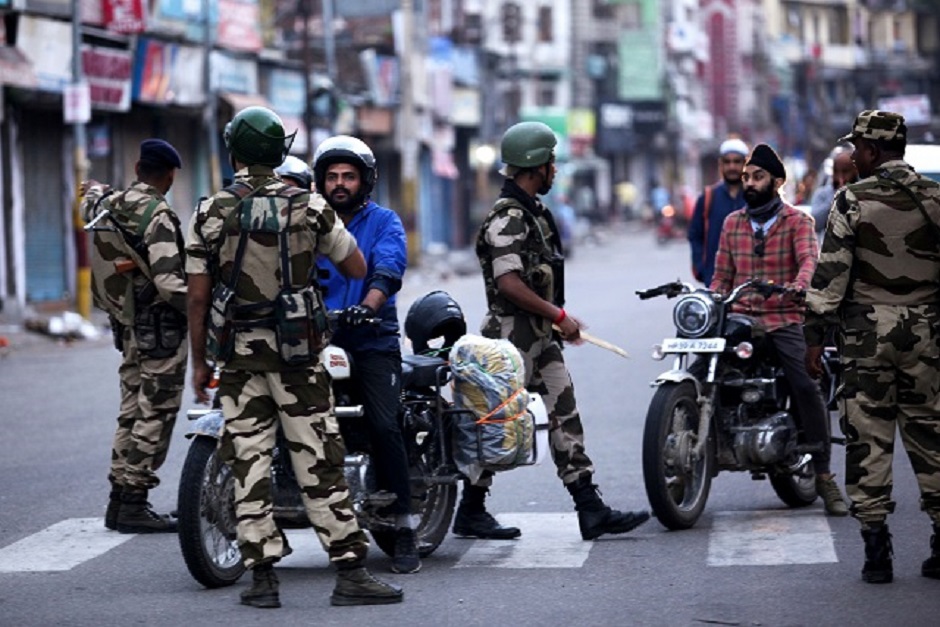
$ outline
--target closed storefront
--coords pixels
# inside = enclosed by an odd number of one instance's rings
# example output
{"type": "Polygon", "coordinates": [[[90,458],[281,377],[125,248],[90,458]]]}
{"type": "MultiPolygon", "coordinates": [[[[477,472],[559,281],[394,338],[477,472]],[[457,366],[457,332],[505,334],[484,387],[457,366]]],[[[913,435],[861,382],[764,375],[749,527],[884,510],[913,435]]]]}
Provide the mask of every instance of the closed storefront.
{"type": "Polygon", "coordinates": [[[69,291],[67,270],[69,266],[70,200],[64,184],[63,165],[70,163],[63,142],[64,131],[61,111],[23,109],[19,129],[19,153],[22,159],[24,198],[26,296],[27,302],[36,303],[61,300],[68,297],[69,291]]]}

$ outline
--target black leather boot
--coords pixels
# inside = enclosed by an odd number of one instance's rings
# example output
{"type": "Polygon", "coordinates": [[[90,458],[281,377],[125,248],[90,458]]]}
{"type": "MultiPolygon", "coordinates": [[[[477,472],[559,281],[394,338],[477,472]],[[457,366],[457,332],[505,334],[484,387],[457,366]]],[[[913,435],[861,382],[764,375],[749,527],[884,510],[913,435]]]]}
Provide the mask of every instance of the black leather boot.
{"type": "Polygon", "coordinates": [[[112,483],[112,487],[109,496],[109,501],[106,510],[104,522],[106,528],[110,530],[117,530],[117,520],[121,504],[121,498],[123,487],[117,484],[112,483]]]}
{"type": "Polygon", "coordinates": [[[251,569],[253,580],[252,586],[248,589],[241,592],[240,597],[241,604],[261,608],[278,608],[282,606],[279,600],[279,581],[274,570],[272,562],[258,565],[251,569]]]}
{"type": "Polygon", "coordinates": [[[487,539],[504,540],[515,539],[521,535],[521,530],[515,527],[502,527],[496,519],[485,510],[485,499],[488,492],[488,488],[471,485],[465,481],[463,486],[462,497],[454,519],[453,532],[460,536],[487,539]]]}
{"type": "Polygon", "coordinates": [[[922,563],[922,576],[930,578],[940,579],[940,524],[933,524],[933,534],[930,541],[931,551],[931,555],[922,563]]]}
{"type": "Polygon", "coordinates": [[[358,561],[350,563],[337,563],[337,582],[331,597],[331,605],[340,606],[393,604],[403,601],[403,590],[398,586],[384,582],[376,578],[358,561]]]}
{"type": "Polygon", "coordinates": [[[622,512],[612,509],[603,502],[599,495],[597,486],[592,484],[590,476],[582,477],[576,481],[566,486],[575,503],[575,508],[578,513],[580,531],[583,540],[592,540],[604,534],[618,534],[631,531],[649,519],[649,513],[644,510],[633,512],[622,512]]]}
{"type": "Polygon", "coordinates": [[[865,544],[865,560],[862,572],[862,579],[869,583],[890,583],[893,579],[893,566],[892,562],[893,554],[891,538],[887,525],[880,525],[860,530],[865,544]]]}
{"type": "Polygon", "coordinates": [[[166,516],[159,515],[153,511],[147,500],[148,491],[137,488],[125,487],[121,495],[121,503],[116,522],[117,530],[121,533],[143,533],[176,532],[177,528],[176,521],[166,516]]]}

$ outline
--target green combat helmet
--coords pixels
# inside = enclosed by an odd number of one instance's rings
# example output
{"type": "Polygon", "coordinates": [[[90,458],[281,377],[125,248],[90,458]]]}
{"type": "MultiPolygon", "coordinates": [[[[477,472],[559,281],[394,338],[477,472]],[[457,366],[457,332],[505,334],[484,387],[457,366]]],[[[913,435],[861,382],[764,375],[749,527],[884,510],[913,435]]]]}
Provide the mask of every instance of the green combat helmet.
{"type": "Polygon", "coordinates": [[[501,143],[501,159],[505,164],[522,168],[533,168],[547,163],[551,161],[557,140],[553,132],[545,123],[530,121],[518,123],[512,126],[504,133],[501,143]]]}
{"type": "Polygon", "coordinates": [[[252,106],[240,111],[225,127],[223,136],[226,147],[236,160],[246,165],[265,165],[273,168],[281,165],[288,153],[297,131],[287,136],[281,119],[271,110],[260,106],[252,106]]]}

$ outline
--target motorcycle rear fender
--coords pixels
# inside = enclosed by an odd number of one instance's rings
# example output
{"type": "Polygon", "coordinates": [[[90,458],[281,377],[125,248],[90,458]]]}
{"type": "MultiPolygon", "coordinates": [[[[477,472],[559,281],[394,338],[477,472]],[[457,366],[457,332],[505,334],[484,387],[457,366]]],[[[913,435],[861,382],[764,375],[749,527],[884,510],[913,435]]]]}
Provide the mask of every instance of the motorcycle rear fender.
{"type": "Polygon", "coordinates": [[[218,439],[220,438],[223,430],[224,422],[222,411],[218,409],[212,410],[191,410],[187,413],[187,417],[193,421],[184,437],[190,439],[195,436],[202,435],[218,439]]]}
{"type": "Polygon", "coordinates": [[[665,383],[681,383],[687,381],[692,382],[695,387],[697,397],[701,395],[701,382],[687,370],[681,369],[675,369],[661,373],[651,385],[657,387],[665,383]]]}
{"type": "Polygon", "coordinates": [[[534,448],[535,456],[534,463],[539,464],[549,456],[549,420],[546,406],[540,394],[529,392],[529,398],[528,411],[534,416],[535,432],[534,448]]]}

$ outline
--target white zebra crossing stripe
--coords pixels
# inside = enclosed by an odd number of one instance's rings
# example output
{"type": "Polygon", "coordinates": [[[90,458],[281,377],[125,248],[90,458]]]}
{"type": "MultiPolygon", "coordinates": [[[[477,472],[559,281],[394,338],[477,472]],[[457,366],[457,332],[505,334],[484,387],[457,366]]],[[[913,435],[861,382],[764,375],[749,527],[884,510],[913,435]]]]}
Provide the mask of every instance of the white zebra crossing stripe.
{"type": "Polygon", "coordinates": [[[716,512],[709,540],[708,566],[809,564],[837,562],[832,533],[827,520],[820,510],[813,510],[716,512]]]}
{"type": "Polygon", "coordinates": [[[103,518],[98,518],[76,518],[63,520],[41,531],[0,549],[0,572],[28,572],[65,571],[106,552],[133,538],[133,534],[121,534],[104,528],[103,518]]]}
{"type": "Polygon", "coordinates": [[[594,543],[581,540],[576,513],[499,513],[497,517],[501,525],[519,527],[522,531],[521,537],[514,540],[476,540],[456,564],[454,568],[469,568],[478,567],[522,569],[543,568],[579,568],[583,566],[594,543]]]}

